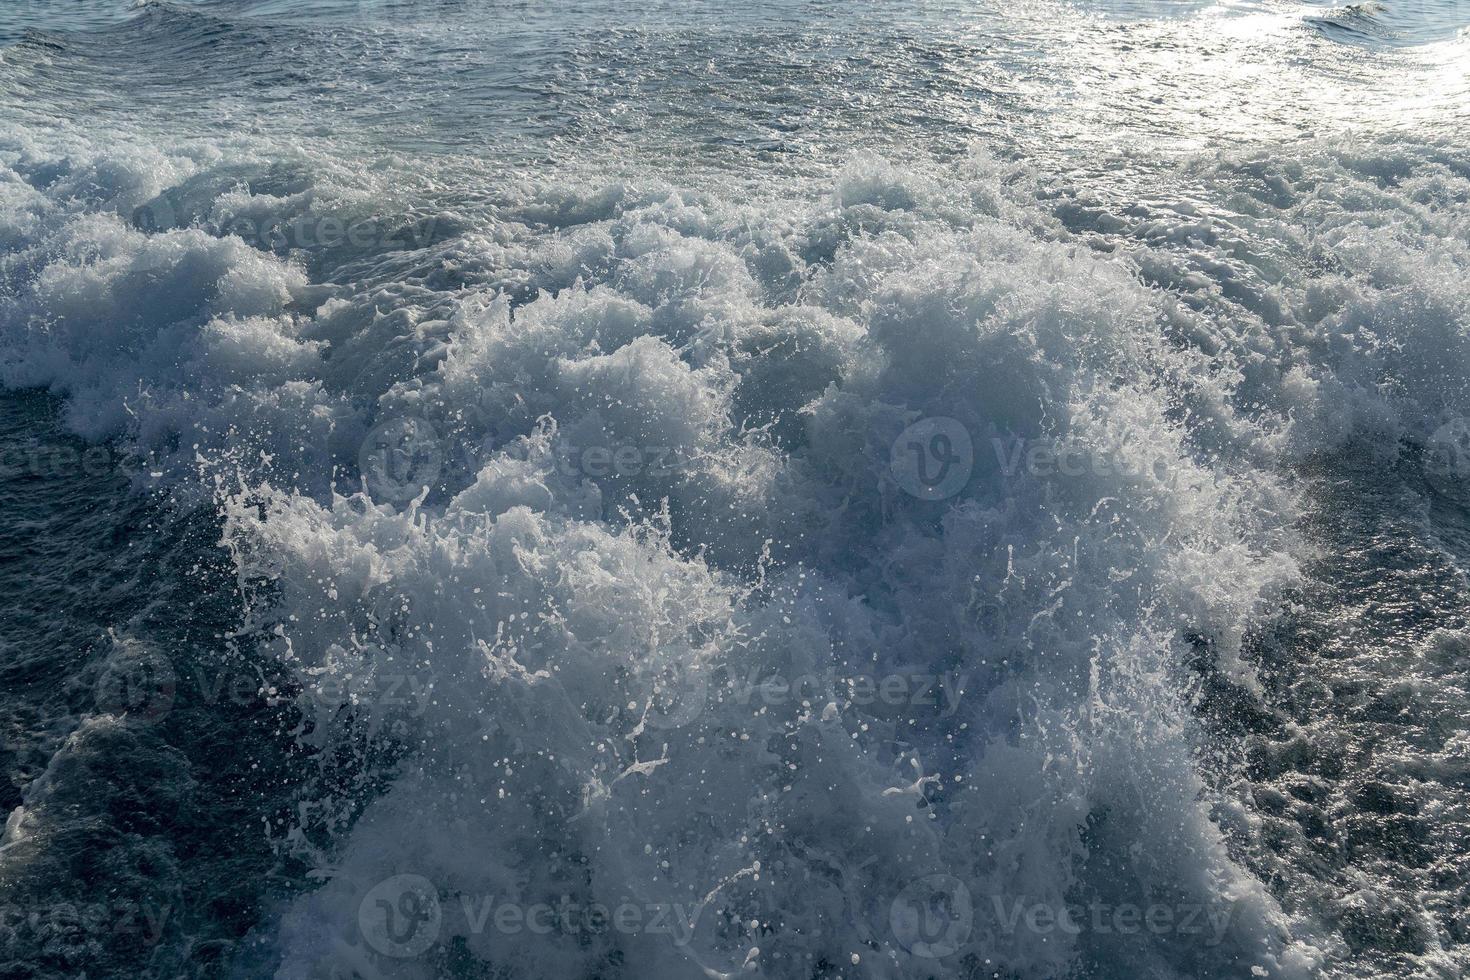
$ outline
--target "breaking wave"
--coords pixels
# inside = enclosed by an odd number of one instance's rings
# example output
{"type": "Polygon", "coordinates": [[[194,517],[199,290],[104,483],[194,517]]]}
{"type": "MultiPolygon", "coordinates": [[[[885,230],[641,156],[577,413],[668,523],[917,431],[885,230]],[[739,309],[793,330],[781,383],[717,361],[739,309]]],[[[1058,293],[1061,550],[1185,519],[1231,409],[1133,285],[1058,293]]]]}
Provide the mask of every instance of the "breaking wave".
{"type": "MultiPolygon", "coordinates": [[[[1252,814],[1209,758],[1218,735],[1199,708],[1207,680],[1264,698],[1252,645],[1304,584],[1312,468],[1340,454],[1454,453],[1443,428],[1470,411],[1469,163],[1453,146],[1343,139],[1183,156],[1180,190],[1120,202],[1073,175],[973,148],[958,157],[857,153],[824,174],[607,175],[585,168],[496,177],[457,162],[372,160],[300,145],[48,139],[22,128],[0,154],[0,383],[54,392],[69,431],[118,451],[134,484],[160,489],[178,514],[211,514],[234,589],[215,644],[251,665],[283,727],[242,741],[242,751],[290,753],[279,794],[252,827],[300,877],[261,888],[265,910],[227,964],[238,976],[801,977],[1309,975],[1343,953],[1343,939],[1317,911],[1289,906],[1252,871],[1252,814]]],[[[189,795],[187,767],[151,740],[161,675],[171,703],[187,667],[124,631],[98,654],[96,692],[10,818],[0,865],[29,861],[77,818],[67,783],[92,754],[146,760],[161,809],[189,795]]]]}

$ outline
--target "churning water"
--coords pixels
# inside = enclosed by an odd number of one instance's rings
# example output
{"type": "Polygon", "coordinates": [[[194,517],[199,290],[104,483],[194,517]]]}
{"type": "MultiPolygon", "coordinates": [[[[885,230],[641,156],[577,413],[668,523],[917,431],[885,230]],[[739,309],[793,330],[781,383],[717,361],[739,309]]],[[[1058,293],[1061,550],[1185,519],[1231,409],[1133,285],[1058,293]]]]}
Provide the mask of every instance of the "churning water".
{"type": "Polygon", "coordinates": [[[1324,5],[1283,0],[1082,2],[313,0],[9,0],[0,10],[0,705],[8,818],[0,848],[0,976],[376,978],[928,978],[1461,977],[1470,959],[1470,46],[1470,7],[1456,0],[1324,5]]]}

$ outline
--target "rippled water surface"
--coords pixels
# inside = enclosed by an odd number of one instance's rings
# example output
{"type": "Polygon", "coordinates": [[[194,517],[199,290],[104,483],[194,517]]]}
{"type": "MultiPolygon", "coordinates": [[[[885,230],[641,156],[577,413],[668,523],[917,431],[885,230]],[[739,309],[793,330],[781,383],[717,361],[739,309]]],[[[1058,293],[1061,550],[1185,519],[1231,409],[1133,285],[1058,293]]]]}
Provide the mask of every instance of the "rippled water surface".
{"type": "Polygon", "coordinates": [[[1470,7],[1456,0],[1341,5],[1279,2],[496,2],[492,0],[21,0],[0,7],[0,618],[5,834],[0,846],[0,975],[339,978],[1459,977],[1470,965],[1470,634],[1465,607],[1470,530],[1470,7]]]}

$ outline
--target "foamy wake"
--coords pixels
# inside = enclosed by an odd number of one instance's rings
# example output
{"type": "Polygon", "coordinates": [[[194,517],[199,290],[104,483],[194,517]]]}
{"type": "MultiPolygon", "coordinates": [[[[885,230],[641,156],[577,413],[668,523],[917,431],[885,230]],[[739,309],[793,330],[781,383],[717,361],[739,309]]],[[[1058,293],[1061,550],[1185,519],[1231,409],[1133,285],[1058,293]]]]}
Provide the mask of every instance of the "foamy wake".
{"type": "Polygon", "coordinates": [[[1184,655],[1201,649],[1244,684],[1243,635],[1296,572],[1285,464],[1365,428],[1422,438],[1466,403],[1466,227],[1433,204],[1466,188],[1449,169],[1388,185],[1370,153],[1323,152],[1312,179],[1259,160],[1199,160],[1250,214],[1237,225],[1186,212],[1115,215],[1085,194],[1042,194],[1039,178],[981,155],[945,168],[857,159],[834,185],[747,197],[730,190],[552,180],[443,204],[309,157],[273,162],[207,149],[12,154],[0,180],[3,383],[65,391],[72,426],[92,439],[123,435],[183,497],[216,495],[260,634],[302,684],[303,732],[338,776],[300,794],[297,826],[276,830],[280,847],[313,860],[319,880],[260,928],[278,975],[547,977],[1062,975],[1071,965],[1111,963],[1135,976],[1306,975],[1318,958],[1310,924],[1292,923],[1228,855],[1220,826],[1250,818],[1198,775],[1184,655]],[[301,218],[373,222],[374,235],[289,249],[230,232],[301,218]],[[1037,928],[1036,908],[1169,909],[1170,929],[1037,928]],[[1320,250],[1339,265],[1311,272],[1294,257],[1320,250]],[[1429,234],[1445,244],[1436,258],[1411,246],[1429,234]],[[1430,405],[1403,392],[1446,392],[1430,405]]]}

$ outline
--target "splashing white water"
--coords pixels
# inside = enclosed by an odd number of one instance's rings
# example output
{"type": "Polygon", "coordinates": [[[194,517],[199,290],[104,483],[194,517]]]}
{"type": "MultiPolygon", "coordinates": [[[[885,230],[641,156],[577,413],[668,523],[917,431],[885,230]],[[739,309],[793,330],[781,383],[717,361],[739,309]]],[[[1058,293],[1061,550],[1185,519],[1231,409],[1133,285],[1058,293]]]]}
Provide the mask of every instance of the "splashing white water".
{"type": "Polygon", "coordinates": [[[253,623],[302,687],[303,738],[335,777],[302,790],[294,826],[273,829],[281,848],[314,863],[319,881],[258,930],[280,977],[469,975],[481,966],[517,977],[1060,975],[1079,964],[1143,976],[1196,976],[1232,969],[1304,977],[1325,955],[1313,923],[1291,920],[1227,852],[1223,829],[1253,818],[1201,780],[1185,659],[1203,647],[1236,682],[1255,683],[1240,654],[1246,631],[1298,574],[1290,464],[1365,432],[1422,440],[1469,407],[1464,170],[1453,155],[1323,143],[1289,164],[1243,151],[1184,162],[1215,198],[1127,205],[977,151],[949,164],[858,156],[836,178],[632,180],[579,176],[495,182],[461,163],[345,162],[328,153],[207,142],[98,150],[79,135],[69,147],[12,147],[0,185],[1,381],[64,391],[71,426],[92,439],[124,435],[183,499],[217,499],[253,623]]]}

